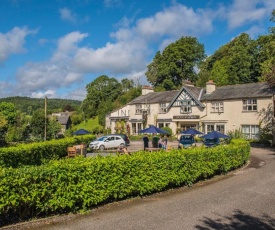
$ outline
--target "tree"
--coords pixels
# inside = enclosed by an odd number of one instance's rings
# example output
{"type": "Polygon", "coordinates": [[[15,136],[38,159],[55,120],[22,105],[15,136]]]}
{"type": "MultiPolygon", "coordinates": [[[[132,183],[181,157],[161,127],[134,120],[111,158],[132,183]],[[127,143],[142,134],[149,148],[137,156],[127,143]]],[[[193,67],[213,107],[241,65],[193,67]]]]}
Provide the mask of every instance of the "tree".
{"type": "Polygon", "coordinates": [[[11,125],[15,123],[17,114],[14,104],[9,102],[1,102],[0,105],[0,111],[5,118],[6,118],[8,126],[9,125],[11,125]]]}
{"type": "Polygon", "coordinates": [[[134,81],[130,79],[125,78],[121,80],[122,93],[123,91],[123,93],[127,92],[126,93],[134,87],[134,81]]]}
{"type": "Polygon", "coordinates": [[[121,93],[121,84],[114,78],[110,78],[106,75],[102,75],[86,86],[87,91],[87,95],[83,102],[81,107],[84,113],[85,117],[86,118],[90,118],[98,115],[98,109],[101,104],[107,101],[115,101],[117,98],[121,93]]]}
{"type": "Polygon", "coordinates": [[[147,76],[147,80],[155,87],[161,88],[167,90],[177,88],[181,86],[183,80],[189,80],[193,82],[197,81],[197,74],[196,70],[202,61],[205,57],[205,53],[203,45],[199,43],[197,39],[193,37],[183,37],[166,47],[162,53],[162,54],[158,51],[155,56],[152,63],[147,66],[148,70],[145,74],[147,76]]]}
{"type": "Polygon", "coordinates": [[[57,138],[58,133],[60,132],[62,127],[60,123],[56,120],[56,117],[50,117],[52,118],[48,119],[47,130],[47,139],[53,139],[57,138]]]}
{"type": "Polygon", "coordinates": [[[68,104],[69,105],[67,105],[63,108],[63,112],[69,111],[70,112],[75,111],[75,110],[72,106],[68,104]]]}
{"type": "Polygon", "coordinates": [[[200,79],[196,82],[197,85],[204,86],[207,81],[211,79],[219,86],[224,85],[229,85],[242,83],[257,82],[260,76],[259,69],[260,69],[260,65],[258,61],[258,43],[250,38],[248,34],[243,33],[231,41],[227,44],[221,47],[211,56],[207,58],[201,66],[199,76],[204,78],[200,79]]]}
{"type": "MultiPolygon", "coordinates": [[[[31,119],[30,125],[32,132],[31,132],[34,137],[41,139],[43,139],[45,130],[45,114],[43,110],[36,110],[33,114],[33,115],[31,119]]],[[[49,122],[47,121],[46,121],[47,123],[49,122]]]]}

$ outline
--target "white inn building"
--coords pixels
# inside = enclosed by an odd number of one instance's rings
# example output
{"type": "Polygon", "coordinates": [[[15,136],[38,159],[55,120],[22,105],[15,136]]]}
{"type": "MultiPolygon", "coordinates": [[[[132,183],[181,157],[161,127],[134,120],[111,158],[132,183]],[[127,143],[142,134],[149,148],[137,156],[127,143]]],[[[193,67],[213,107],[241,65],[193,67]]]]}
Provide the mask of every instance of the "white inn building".
{"type": "Polygon", "coordinates": [[[214,82],[210,80],[206,85],[206,88],[196,87],[190,84],[184,84],[180,90],[176,90],[160,92],[154,92],[153,88],[148,86],[143,86],[142,91],[142,95],[133,100],[123,107],[117,110],[112,112],[106,116],[106,128],[110,128],[112,133],[116,133],[121,128],[131,134],[136,134],[142,129],[154,125],[160,128],[169,126],[174,134],[192,127],[205,133],[215,130],[224,133],[238,129],[241,129],[244,134],[249,138],[255,138],[259,131],[261,118],[259,114],[264,109],[271,108],[274,112],[273,103],[273,97],[275,93],[275,89],[270,87],[267,83],[253,83],[223,86],[217,88],[214,82]]]}

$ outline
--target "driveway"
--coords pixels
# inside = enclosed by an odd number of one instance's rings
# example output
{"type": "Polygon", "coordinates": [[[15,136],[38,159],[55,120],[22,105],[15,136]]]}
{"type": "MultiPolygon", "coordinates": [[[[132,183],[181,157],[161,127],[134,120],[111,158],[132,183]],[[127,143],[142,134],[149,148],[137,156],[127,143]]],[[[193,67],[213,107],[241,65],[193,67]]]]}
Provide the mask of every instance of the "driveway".
{"type": "Polygon", "coordinates": [[[184,187],[145,197],[131,199],[106,205],[93,210],[89,213],[84,215],[69,215],[56,218],[52,218],[29,225],[22,225],[18,228],[13,229],[53,229],[63,230],[76,229],[111,230],[120,229],[147,230],[153,229],[164,230],[171,229],[175,230],[190,229],[275,229],[275,150],[271,149],[252,148],[251,161],[249,165],[239,170],[230,173],[224,176],[218,176],[210,180],[198,183],[192,187],[184,187]]]}

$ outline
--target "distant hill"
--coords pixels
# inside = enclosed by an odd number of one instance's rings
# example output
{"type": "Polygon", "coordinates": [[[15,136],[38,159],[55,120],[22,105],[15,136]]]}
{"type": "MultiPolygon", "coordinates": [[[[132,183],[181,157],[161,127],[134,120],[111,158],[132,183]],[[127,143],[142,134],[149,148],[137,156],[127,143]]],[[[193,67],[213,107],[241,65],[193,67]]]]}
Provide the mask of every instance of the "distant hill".
{"type": "MultiPolygon", "coordinates": [[[[14,104],[16,108],[22,112],[29,114],[38,109],[44,109],[45,105],[45,99],[41,98],[37,98],[23,97],[16,96],[14,97],[0,98],[0,103],[3,102],[10,102],[14,104]]],[[[47,112],[63,111],[64,108],[71,108],[76,111],[77,110],[78,110],[81,105],[82,101],[65,99],[47,99],[47,112]]]]}

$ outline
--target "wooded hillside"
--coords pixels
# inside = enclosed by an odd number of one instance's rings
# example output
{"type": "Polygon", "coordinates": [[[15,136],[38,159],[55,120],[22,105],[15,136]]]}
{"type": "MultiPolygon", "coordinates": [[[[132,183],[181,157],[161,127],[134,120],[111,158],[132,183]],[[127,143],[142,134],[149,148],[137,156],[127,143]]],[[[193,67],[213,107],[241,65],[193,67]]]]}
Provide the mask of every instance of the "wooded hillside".
{"type": "MultiPolygon", "coordinates": [[[[43,98],[36,98],[24,97],[16,96],[14,97],[0,98],[0,103],[3,102],[10,102],[14,104],[16,108],[22,112],[30,115],[35,111],[39,109],[44,109],[45,103],[45,99],[43,98]]],[[[58,112],[62,111],[66,108],[70,109],[75,111],[78,110],[82,102],[77,100],[61,99],[47,99],[47,110],[50,112],[58,112]]]]}

